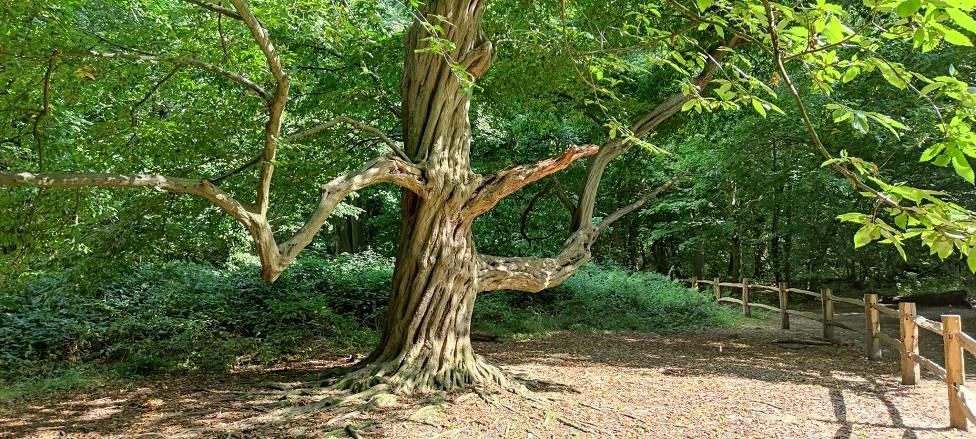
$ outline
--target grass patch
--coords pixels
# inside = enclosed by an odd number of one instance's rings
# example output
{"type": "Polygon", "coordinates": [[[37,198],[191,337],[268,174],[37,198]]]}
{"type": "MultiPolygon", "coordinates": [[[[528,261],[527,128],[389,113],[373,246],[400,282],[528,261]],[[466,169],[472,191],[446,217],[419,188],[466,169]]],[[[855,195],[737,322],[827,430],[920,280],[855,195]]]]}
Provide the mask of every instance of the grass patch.
{"type": "Polygon", "coordinates": [[[53,393],[74,390],[86,389],[101,383],[105,380],[105,375],[89,367],[76,366],[65,369],[53,371],[41,376],[26,378],[11,382],[0,383],[0,402],[22,399],[38,398],[53,393]]]}

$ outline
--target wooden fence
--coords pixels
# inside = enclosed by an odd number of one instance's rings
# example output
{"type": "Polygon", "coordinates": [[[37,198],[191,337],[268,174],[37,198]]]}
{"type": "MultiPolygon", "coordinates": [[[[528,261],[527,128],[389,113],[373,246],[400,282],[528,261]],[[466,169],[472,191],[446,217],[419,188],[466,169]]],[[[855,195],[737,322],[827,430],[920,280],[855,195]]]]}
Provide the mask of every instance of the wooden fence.
{"type": "Polygon", "coordinates": [[[871,360],[880,362],[883,342],[900,351],[901,379],[902,385],[915,385],[920,379],[920,368],[924,368],[937,376],[946,383],[949,403],[950,427],[967,430],[969,421],[976,425],[976,395],[965,386],[964,351],[976,355],[976,339],[961,330],[961,320],[959,315],[941,315],[941,323],[917,315],[915,303],[901,302],[897,310],[879,303],[877,294],[865,294],[862,300],[835,296],[829,288],[822,289],[820,293],[791,287],[784,283],[768,285],[744,279],[739,283],[723,282],[718,278],[711,280],[683,279],[697,289],[704,285],[710,285],[716,302],[741,305],[744,316],[750,317],[752,307],[780,313],[781,329],[790,329],[790,317],[795,316],[821,322],[823,326],[823,337],[828,340],[834,340],[834,327],[864,334],[866,355],[871,360]],[[943,336],[945,367],[919,354],[919,328],[943,336]],[[834,306],[836,302],[857,306],[863,309],[865,326],[863,330],[835,321],[834,306]],[[821,313],[789,309],[791,294],[805,295],[821,301],[821,313]],[[893,338],[881,332],[880,317],[881,313],[899,320],[899,338],[893,338]],[[778,297],[779,307],[752,302],[749,297],[753,293],[773,294],[778,297]],[[723,288],[739,292],[739,298],[723,295],[723,288]]]}

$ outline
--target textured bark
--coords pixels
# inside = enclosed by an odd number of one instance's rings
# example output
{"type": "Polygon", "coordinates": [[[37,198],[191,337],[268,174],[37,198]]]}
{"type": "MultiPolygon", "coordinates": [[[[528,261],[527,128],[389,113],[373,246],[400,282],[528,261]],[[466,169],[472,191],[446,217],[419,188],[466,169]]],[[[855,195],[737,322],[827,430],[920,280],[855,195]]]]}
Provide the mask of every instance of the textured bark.
{"type": "Polygon", "coordinates": [[[451,59],[461,63],[477,79],[490,65],[491,45],[484,37],[480,28],[484,3],[476,0],[437,0],[427,2],[426,19],[438,24],[437,16],[443,16],[451,23],[439,37],[453,41],[456,50],[446,56],[417,50],[426,47],[428,31],[419,20],[415,23],[406,38],[405,67],[402,89],[404,151],[410,159],[424,165],[428,188],[424,197],[405,191],[402,196],[402,223],[391,297],[381,342],[359,369],[341,384],[355,388],[370,387],[380,379],[398,393],[436,389],[452,389],[473,384],[501,383],[505,379],[500,371],[475,355],[470,340],[470,321],[478,291],[478,262],[471,231],[473,217],[466,208],[484,180],[470,169],[469,160],[472,138],[469,117],[470,98],[459,78],[451,69],[451,59]]]}

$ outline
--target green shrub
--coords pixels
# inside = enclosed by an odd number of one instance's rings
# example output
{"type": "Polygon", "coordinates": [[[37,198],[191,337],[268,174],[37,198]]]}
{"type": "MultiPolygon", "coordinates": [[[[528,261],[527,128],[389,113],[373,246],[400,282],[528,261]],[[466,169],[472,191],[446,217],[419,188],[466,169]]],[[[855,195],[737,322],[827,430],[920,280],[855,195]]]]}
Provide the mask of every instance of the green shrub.
{"type": "Polygon", "coordinates": [[[46,364],[71,364],[95,360],[110,361],[122,375],[137,375],[169,370],[222,370],[241,361],[258,362],[275,361],[284,355],[304,353],[306,343],[326,341],[336,351],[364,348],[375,341],[375,323],[380,318],[392,275],[392,260],[368,253],[327,259],[307,256],[295,265],[272,286],[259,279],[257,266],[247,258],[235,257],[223,270],[186,261],[121,268],[94,278],[79,279],[71,273],[40,276],[4,290],[0,297],[0,380],[38,373],[46,364]]]}
{"type": "Polygon", "coordinates": [[[529,334],[555,330],[579,330],[588,329],[617,331],[621,330],[671,332],[731,324],[734,320],[733,314],[715,306],[707,296],[680,285],[661,275],[653,273],[634,273],[619,269],[590,265],[581,269],[572,277],[558,287],[535,295],[515,292],[491,293],[480,299],[475,308],[474,325],[478,331],[507,334],[529,334]]]}
{"type": "MultiPolygon", "coordinates": [[[[221,371],[238,364],[274,362],[286,356],[316,355],[325,350],[340,353],[360,351],[375,344],[391,286],[393,260],[370,253],[329,258],[303,257],[272,285],[261,280],[255,258],[235,255],[223,269],[184,261],[121,267],[98,273],[67,272],[34,276],[0,293],[0,390],[9,394],[31,393],[30,389],[70,387],[86,382],[76,371],[81,367],[104,364],[123,377],[178,370],[221,371]]],[[[588,265],[558,288],[537,294],[517,293],[490,293],[477,300],[473,330],[501,335],[540,334],[555,330],[622,330],[677,331],[730,323],[731,315],[716,308],[708,298],[658,275],[588,265]]]]}

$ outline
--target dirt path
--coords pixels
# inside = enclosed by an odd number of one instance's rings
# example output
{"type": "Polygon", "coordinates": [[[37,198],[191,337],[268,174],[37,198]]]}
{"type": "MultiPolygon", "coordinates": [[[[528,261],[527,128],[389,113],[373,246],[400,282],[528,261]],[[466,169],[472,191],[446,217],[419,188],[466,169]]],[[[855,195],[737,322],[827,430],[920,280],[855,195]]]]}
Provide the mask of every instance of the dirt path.
{"type": "Polygon", "coordinates": [[[862,358],[860,345],[824,346],[776,342],[816,337],[820,326],[794,321],[800,329],[787,332],[769,328],[771,321],[751,322],[744,327],[713,330],[684,335],[562,333],[534,340],[478,344],[478,349],[509,372],[533,380],[538,403],[513,395],[439,395],[358,414],[349,409],[322,410],[307,418],[276,423],[255,419],[281,406],[310,403],[322,397],[314,394],[285,400],[283,391],[267,388],[265,381],[309,381],[329,367],[347,364],[346,360],[319,360],[285,365],[277,369],[241,370],[224,376],[177,377],[118,385],[26,403],[0,408],[0,437],[145,437],[325,437],[328,432],[346,438],[343,426],[351,422],[364,438],[558,438],[583,437],[700,438],[786,437],[795,438],[898,438],[967,437],[964,433],[948,429],[945,387],[928,375],[917,388],[898,385],[896,360],[871,363],[862,358]]]}

